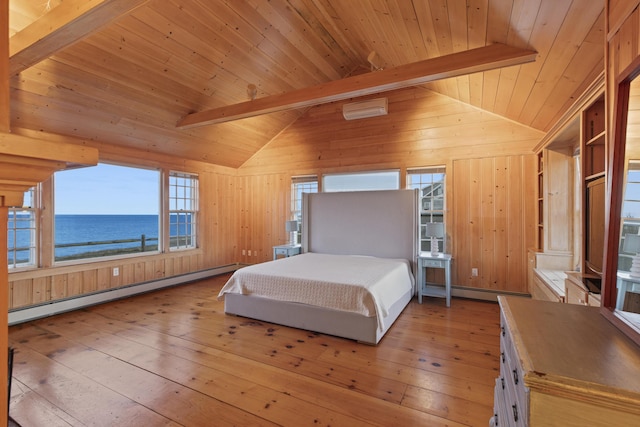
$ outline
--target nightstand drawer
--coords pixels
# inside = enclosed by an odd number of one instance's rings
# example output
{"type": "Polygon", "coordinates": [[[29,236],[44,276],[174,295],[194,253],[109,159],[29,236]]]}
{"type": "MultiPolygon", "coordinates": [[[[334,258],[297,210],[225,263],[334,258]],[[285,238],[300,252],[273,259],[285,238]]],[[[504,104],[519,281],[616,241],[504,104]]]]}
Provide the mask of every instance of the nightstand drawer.
{"type": "Polygon", "coordinates": [[[443,261],[437,260],[426,260],[424,259],[420,261],[423,268],[431,267],[432,268],[445,268],[445,265],[443,261]]]}
{"type": "Polygon", "coordinates": [[[279,255],[287,257],[297,255],[301,253],[301,245],[297,244],[298,245],[279,245],[273,247],[273,259],[276,260],[279,255]]]}

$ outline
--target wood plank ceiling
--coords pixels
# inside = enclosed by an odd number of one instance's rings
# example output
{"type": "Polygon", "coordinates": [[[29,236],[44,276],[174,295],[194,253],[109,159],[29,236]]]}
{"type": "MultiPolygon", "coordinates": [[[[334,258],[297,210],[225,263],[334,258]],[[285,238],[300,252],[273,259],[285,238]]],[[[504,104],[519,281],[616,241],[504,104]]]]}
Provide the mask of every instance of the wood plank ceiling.
{"type": "Polygon", "coordinates": [[[26,129],[90,139],[106,146],[127,147],[237,168],[305,112],[305,108],[277,112],[230,122],[185,129],[176,128],[177,123],[188,114],[250,101],[249,84],[257,87],[257,98],[278,95],[373,71],[367,57],[375,50],[379,67],[386,69],[497,43],[538,51],[536,62],[425,83],[424,87],[539,130],[548,131],[575,99],[603,70],[604,28],[604,1],[570,0],[270,0],[138,0],[128,11],[121,0],[10,0],[10,70],[22,70],[10,77],[11,103],[11,127],[16,132],[26,129]],[[25,40],[45,28],[54,28],[87,3],[111,9],[113,19],[90,29],[93,18],[75,19],[64,27],[64,34],[78,34],[76,43],[58,43],[45,60],[20,66],[17,59],[25,40]]]}

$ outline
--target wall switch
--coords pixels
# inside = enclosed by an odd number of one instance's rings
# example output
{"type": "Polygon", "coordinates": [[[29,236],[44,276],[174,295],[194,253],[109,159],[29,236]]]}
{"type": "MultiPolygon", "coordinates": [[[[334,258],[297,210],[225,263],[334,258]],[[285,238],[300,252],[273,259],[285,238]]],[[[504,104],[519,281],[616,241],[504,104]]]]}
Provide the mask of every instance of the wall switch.
{"type": "Polygon", "coordinates": [[[471,273],[472,277],[477,277],[478,275],[478,269],[476,268],[472,268],[472,272],[471,273]]]}
{"type": "Polygon", "coordinates": [[[246,256],[246,251],[244,248],[242,251],[242,255],[245,256],[246,256]]]}
{"type": "Polygon", "coordinates": [[[117,276],[119,276],[119,269],[118,267],[114,267],[112,273],[114,277],[117,276]]]}

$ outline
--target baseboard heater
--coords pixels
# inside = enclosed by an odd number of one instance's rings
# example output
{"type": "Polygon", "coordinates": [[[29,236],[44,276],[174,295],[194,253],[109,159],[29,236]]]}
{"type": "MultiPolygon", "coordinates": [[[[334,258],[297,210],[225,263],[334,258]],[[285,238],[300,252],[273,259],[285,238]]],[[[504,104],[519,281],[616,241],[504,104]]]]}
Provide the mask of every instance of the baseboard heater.
{"type": "Polygon", "coordinates": [[[241,266],[238,264],[232,264],[211,269],[203,270],[153,281],[130,285],[125,287],[97,292],[92,294],[75,297],[43,304],[10,310],[8,314],[8,322],[9,326],[70,311],[123,298],[164,288],[178,285],[230,272],[237,270],[241,266]]]}

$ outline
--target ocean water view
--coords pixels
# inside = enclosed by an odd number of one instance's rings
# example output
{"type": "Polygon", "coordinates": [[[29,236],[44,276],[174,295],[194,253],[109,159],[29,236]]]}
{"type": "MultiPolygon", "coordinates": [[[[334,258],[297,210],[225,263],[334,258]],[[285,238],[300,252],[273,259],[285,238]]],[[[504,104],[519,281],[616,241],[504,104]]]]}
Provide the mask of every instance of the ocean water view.
{"type": "Polygon", "coordinates": [[[87,252],[122,251],[126,249],[141,248],[143,234],[146,240],[146,250],[156,250],[158,242],[159,228],[159,215],[55,215],[55,258],[58,260],[87,252]],[[98,242],[111,242],[117,240],[136,240],[131,242],[108,243],[96,244],[98,242]],[[90,245],[72,246],[64,246],[79,243],[91,243],[90,245]]]}
{"type": "MultiPolygon", "coordinates": [[[[142,250],[144,236],[145,251],[152,251],[157,250],[159,231],[159,215],[88,215],[55,215],[55,260],[60,261],[69,259],[121,254],[131,252],[138,252],[142,250]]],[[[29,248],[34,246],[31,241],[33,224],[29,215],[19,214],[14,218],[9,219],[9,231],[13,228],[15,219],[16,233],[8,233],[8,247],[22,248],[14,254],[19,264],[29,258],[29,248]]],[[[175,221],[171,221],[172,225],[171,235],[175,234],[175,221]]]]}

